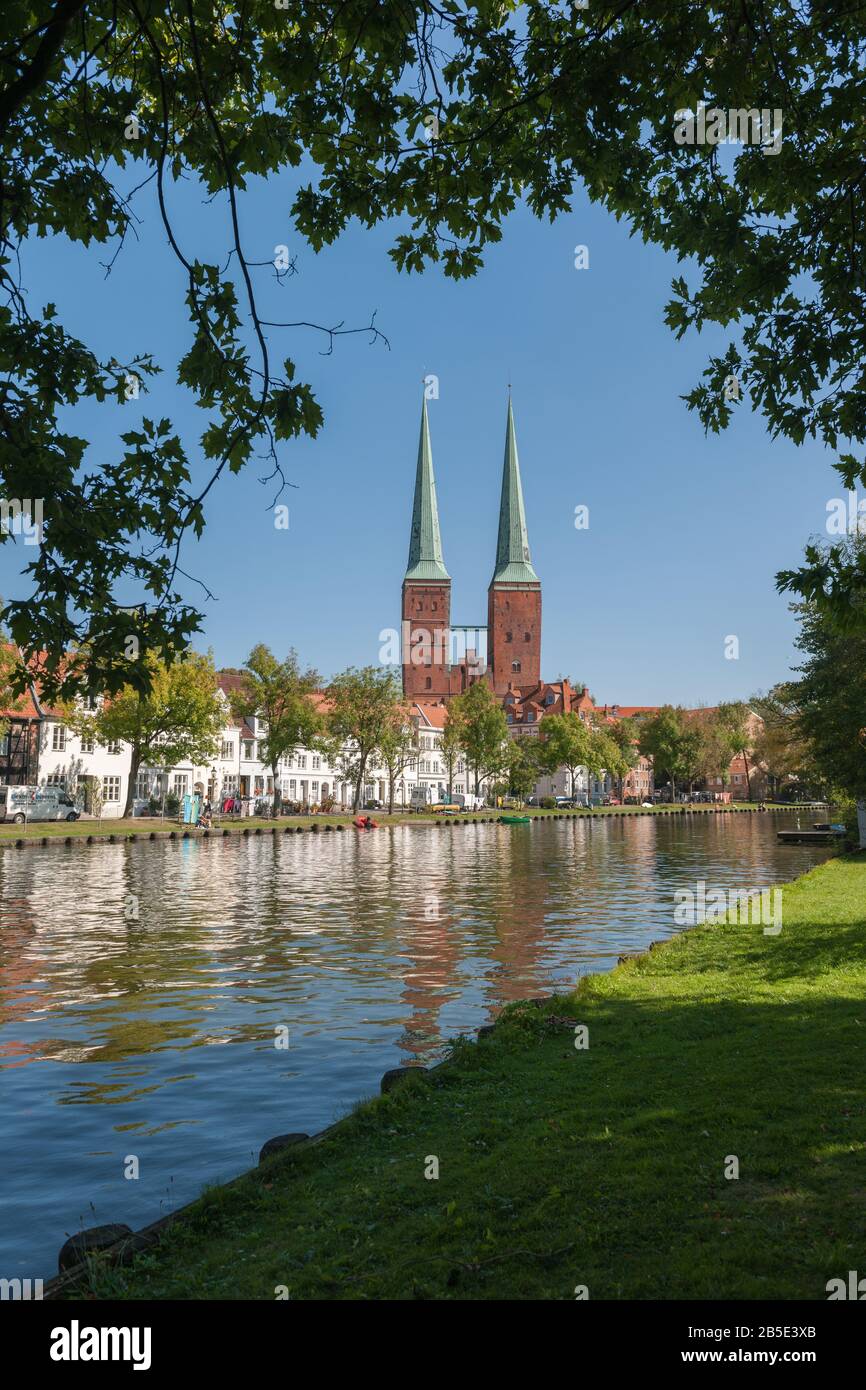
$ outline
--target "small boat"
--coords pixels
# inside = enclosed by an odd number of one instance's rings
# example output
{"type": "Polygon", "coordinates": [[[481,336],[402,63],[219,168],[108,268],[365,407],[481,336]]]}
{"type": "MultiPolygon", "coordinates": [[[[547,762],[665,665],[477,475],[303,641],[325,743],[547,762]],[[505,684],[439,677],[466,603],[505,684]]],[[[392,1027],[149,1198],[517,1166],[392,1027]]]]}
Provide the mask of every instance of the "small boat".
{"type": "Polygon", "coordinates": [[[358,831],[373,830],[378,828],[378,823],[368,817],[359,816],[354,819],[353,824],[358,831]]]}
{"type": "Polygon", "coordinates": [[[513,815],[503,815],[499,818],[501,824],[527,824],[531,823],[531,817],[527,816],[513,815]]]}

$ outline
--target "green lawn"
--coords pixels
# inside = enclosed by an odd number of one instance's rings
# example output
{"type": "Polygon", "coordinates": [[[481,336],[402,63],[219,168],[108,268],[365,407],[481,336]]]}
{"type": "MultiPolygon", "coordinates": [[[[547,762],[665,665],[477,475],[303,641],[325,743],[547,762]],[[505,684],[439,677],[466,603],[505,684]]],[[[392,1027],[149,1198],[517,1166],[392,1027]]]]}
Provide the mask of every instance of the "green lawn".
{"type": "MultiPolygon", "coordinates": [[[[134,833],[138,838],[146,838],[151,832],[164,833],[172,831],[196,833],[191,828],[171,819],[161,820],[157,817],[137,817],[133,819],[82,820],[73,822],[41,822],[24,825],[0,822],[0,840],[39,840],[43,838],[115,835],[124,838],[134,833]]],[[[276,825],[279,834],[288,828],[319,826],[321,830],[326,824],[347,826],[352,823],[353,813],[333,815],[299,815],[279,818],[276,825]]],[[[552,811],[529,807],[521,813],[540,818],[556,814],[563,816],[598,816],[641,813],[642,807],[627,806],[623,807],[598,807],[591,811],[552,811]]],[[[441,821],[444,817],[430,813],[396,812],[392,815],[374,811],[368,813],[383,826],[394,824],[420,825],[441,821]]],[[[232,831],[261,828],[269,833],[276,826],[273,820],[255,817],[234,819],[226,817],[215,823],[213,834],[225,827],[232,831]]],[[[491,807],[479,812],[445,818],[469,820],[481,818],[494,818],[503,813],[491,807]]],[[[651,809],[643,808],[643,814],[674,814],[673,808],[660,806],[651,809]]],[[[689,809],[699,813],[713,813],[733,809],[696,806],[689,809]]],[[[736,803],[733,810],[755,810],[754,804],[736,803]]]]}
{"type": "Polygon", "coordinates": [[[294,1299],[572,1299],[579,1284],[595,1299],[824,1299],[827,1280],[866,1269],[866,860],[861,856],[827,862],[784,889],[784,926],[776,938],[749,924],[700,926],[612,972],[584,978],[575,994],[544,1005],[514,1005],[488,1038],[459,1041],[448,1064],[362,1106],[326,1140],[271,1159],[259,1172],[208,1194],[149,1252],[125,1270],[97,1264],[72,1296],[174,1299],[273,1299],[279,1285],[294,1299]],[[574,1047],[576,1023],[588,1027],[589,1049],[574,1047]],[[439,1158],[439,1180],[424,1178],[428,1156],[439,1158]],[[739,1179],[725,1179],[729,1155],[739,1161],[739,1179]]]}

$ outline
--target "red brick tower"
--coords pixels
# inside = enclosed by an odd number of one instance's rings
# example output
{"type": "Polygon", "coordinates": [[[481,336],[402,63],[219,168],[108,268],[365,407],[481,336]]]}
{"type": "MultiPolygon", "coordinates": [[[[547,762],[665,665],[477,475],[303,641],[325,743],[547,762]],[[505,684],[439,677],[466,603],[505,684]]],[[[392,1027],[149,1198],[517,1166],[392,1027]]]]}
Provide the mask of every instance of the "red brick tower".
{"type": "Polygon", "coordinates": [[[541,584],[531,564],[511,401],[509,400],[495,571],[488,591],[488,678],[495,692],[504,695],[510,682],[517,686],[536,685],[540,679],[541,633],[541,584]]]}
{"type": "Polygon", "coordinates": [[[423,403],[408,563],[402,591],[402,620],[401,641],[403,690],[406,697],[432,699],[448,696],[450,687],[450,614],[451,580],[444,566],[426,404],[426,397],[423,403]]]}

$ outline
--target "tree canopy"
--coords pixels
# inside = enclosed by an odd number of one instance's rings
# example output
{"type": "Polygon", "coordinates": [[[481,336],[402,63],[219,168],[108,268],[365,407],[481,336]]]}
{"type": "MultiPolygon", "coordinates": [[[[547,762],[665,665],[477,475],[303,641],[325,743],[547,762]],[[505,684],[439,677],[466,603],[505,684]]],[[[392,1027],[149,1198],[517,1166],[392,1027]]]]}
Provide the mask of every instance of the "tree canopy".
{"type": "Polygon", "coordinates": [[[312,697],[322,684],[318,672],[311,668],[302,671],[295,651],[290,651],[284,660],[278,659],[265,644],[258,643],[251,651],[241,675],[241,683],[230,695],[233,713],[246,719],[260,717],[266,729],[259,739],[260,757],[271,768],[274,790],[274,814],[279,815],[281,800],[279,764],[282,759],[290,757],[299,746],[313,747],[323,728],[323,722],[312,697]]]}
{"type": "MultiPolygon", "coordinates": [[[[352,220],[366,227],[394,218],[393,262],[412,272],[434,263],[455,279],[475,274],[518,200],[548,220],[570,210],[576,184],[644,239],[676,253],[687,265],[674,280],[665,318],[677,336],[712,323],[731,330],[729,346],[711,357],[686,400],[708,431],[724,429],[743,403],[764,415],[769,431],[798,443],[813,436],[840,453],[838,467],[847,487],[866,480],[862,447],[866,434],[866,281],[863,134],[866,11],[835,0],[648,0],[566,6],[551,0],[448,0],[372,5],[366,0],[276,0],[7,0],[0,21],[0,472],[5,497],[42,501],[42,542],[26,569],[32,592],[8,604],[10,634],[31,654],[40,652],[45,693],[79,679],[81,666],[62,663],[68,647],[86,648],[90,684],[109,689],[149,679],[147,662],[131,670],[121,654],[131,630],[144,650],[167,653],[186,644],[201,618],[185,594],[184,541],[202,533],[208,497],[220,478],[263,454],[277,491],[285,477],[287,442],[318,432],[323,418],[311,384],[295,381],[295,363],[275,342],[280,331],[319,328],[329,349],[346,327],[266,321],[255,289],[263,275],[289,275],[293,268],[242,242],[240,204],[251,179],[291,173],[293,232],[315,250],[335,241],[352,220]],[[155,195],[190,323],[180,361],[164,361],[160,344],[145,344],[130,358],[98,350],[64,327],[53,304],[31,304],[25,275],[29,240],[57,232],[109,256],[132,254],[137,203],[155,195]],[[138,414],[111,451],[95,459],[75,423],[78,406],[123,401],[170,369],[206,416],[198,447],[191,453],[171,419],[138,414]],[[224,229],[224,256],[202,260],[172,220],[178,181],[197,181],[224,229]],[[752,136],[732,147],[705,116],[715,110],[741,115],[752,136]],[[684,110],[705,127],[704,143],[678,140],[684,110]]],[[[866,593],[864,571],[838,571],[839,553],[781,576],[779,583],[847,610],[852,593],[866,593]]]]}
{"type": "Polygon", "coordinates": [[[208,764],[219,752],[219,737],[225,722],[224,710],[218,695],[216,675],[211,656],[190,651],[168,664],[151,654],[146,657],[149,668],[149,686],[146,694],[137,685],[127,684],[92,712],[78,702],[65,710],[66,722],[80,735],[91,735],[102,744],[125,742],[130,745],[130,762],[124,816],[132,815],[139,767],[146,766],[165,770],[187,760],[195,766],[208,764]]]}

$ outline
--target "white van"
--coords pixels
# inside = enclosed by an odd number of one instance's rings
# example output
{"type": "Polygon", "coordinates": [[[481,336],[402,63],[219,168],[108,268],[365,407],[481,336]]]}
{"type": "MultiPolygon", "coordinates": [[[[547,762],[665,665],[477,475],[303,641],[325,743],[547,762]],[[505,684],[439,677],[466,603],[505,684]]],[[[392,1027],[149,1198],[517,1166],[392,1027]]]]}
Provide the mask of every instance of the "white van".
{"type": "Polygon", "coordinates": [[[80,812],[66,790],[59,786],[19,786],[0,786],[0,821],[22,824],[26,822],[47,821],[74,821],[79,818],[80,812]]]}

